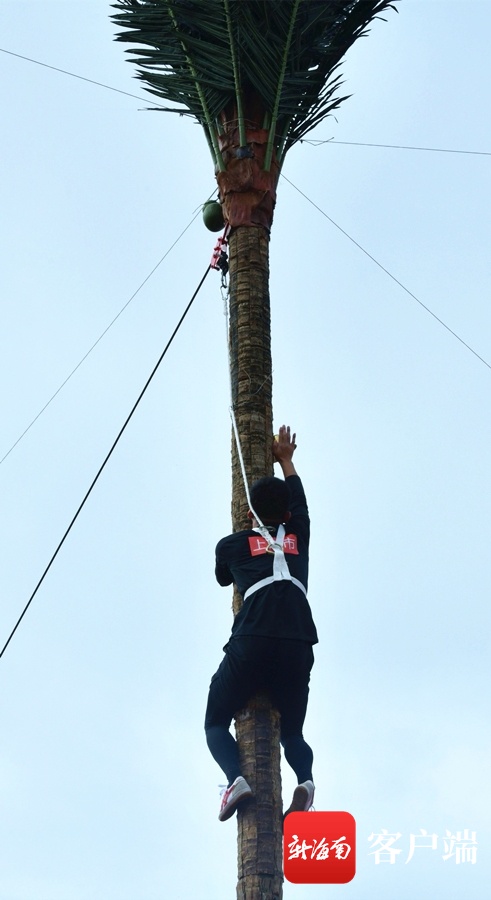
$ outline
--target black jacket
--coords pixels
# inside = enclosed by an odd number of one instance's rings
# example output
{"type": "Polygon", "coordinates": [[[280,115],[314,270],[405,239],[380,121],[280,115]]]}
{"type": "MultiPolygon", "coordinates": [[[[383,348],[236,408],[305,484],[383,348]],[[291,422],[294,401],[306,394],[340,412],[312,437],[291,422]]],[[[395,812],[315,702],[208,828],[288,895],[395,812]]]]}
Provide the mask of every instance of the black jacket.
{"type": "MultiPolygon", "coordinates": [[[[290,581],[277,581],[256,591],[249,596],[234,620],[231,636],[256,635],[300,640],[315,644],[318,640],[309,604],[302,590],[290,581]]],[[[218,583],[223,586],[235,583],[243,597],[249,587],[273,573],[273,554],[268,551],[267,541],[252,528],[223,537],[216,547],[216,565],[215,572],[218,583]]],[[[284,551],[290,574],[308,588],[308,553],[310,526],[307,504],[301,480],[298,475],[291,475],[286,480],[290,495],[289,508],[292,515],[285,527],[284,551]]]]}

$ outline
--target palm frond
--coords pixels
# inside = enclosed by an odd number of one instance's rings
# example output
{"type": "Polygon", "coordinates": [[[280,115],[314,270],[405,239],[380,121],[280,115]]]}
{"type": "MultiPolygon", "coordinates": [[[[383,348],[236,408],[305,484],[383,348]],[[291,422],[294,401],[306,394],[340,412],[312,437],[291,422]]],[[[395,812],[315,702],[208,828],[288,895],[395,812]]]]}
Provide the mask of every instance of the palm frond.
{"type": "Polygon", "coordinates": [[[395,9],[392,0],[119,0],[113,5],[117,12],[111,16],[119,30],[116,39],[139,46],[128,51],[137,66],[137,75],[151,93],[191,113],[204,128],[217,163],[222,168],[216,137],[220,130],[219,122],[231,117],[240,131],[242,145],[245,140],[245,121],[252,120],[258,127],[257,112],[259,106],[270,133],[269,160],[273,151],[281,159],[289,148],[339,106],[347,97],[336,94],[341,84],[338,65],[353,42],[366,34],[370,23],[388,9],[395,9]]]}

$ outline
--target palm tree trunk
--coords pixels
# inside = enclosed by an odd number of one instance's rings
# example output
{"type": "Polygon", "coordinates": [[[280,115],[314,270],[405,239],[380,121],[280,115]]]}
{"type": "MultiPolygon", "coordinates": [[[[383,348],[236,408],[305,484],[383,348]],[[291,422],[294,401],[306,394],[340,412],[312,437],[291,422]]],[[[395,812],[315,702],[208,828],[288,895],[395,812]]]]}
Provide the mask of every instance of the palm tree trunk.
{"type": "MultiPolygon", "coordinates": [[[[230,235],[230,354],[232,398],[246,471],[250,482],[265,475],[273,475],[272,437],[272,377],[269,287],[269,234],[262,227],[238,227],[230,235]]],[[[232,439],[232,519],[234,531],[249,527],[250,523],[247,517],[248,506],[235,441],[232,439]]]]}
{"type": "MultiPolygon", "coordinates": [[[[232,396],[244,462],[249,484],[261,476],[272,474],[272,377],[269,284],[269,234],[265,227],[241,226],[233,231],[230,238],[230,348],[232,396]]],[[[236,717],[236,734],[239,746],[243,774],[253,790],[254,800],[238,809],[238,871],[237,900],[282,900],[282,816],[279,729],[279,716],[266,695],[257,695],[236,717]]],[[[235,441],[232,435],[232,519],[234,531],[248,527],[247,511],[248,507],[235,441]]],[[[234,615],[239,610],[243,599],[234,591],[234,615]]]]}

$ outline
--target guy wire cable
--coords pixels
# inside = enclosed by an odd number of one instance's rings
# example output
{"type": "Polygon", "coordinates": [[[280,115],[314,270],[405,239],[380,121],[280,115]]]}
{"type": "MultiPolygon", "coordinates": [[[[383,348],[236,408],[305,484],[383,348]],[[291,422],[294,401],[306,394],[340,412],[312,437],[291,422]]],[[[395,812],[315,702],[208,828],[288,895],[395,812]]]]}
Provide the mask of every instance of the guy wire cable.
{"type": "Polygon", "coordinates": [[[322,145],[331,144],[390,149],[419,151],[468,155],[491,156],[491,151],[485,151],[465,150],[449,148],[424,147],[404,145],[398,145],[371,143],[356,141],[346,141],[338,140],[333,138],[324,140],[301,138],[298,142],[309,144],[316,147],[322,145]]]}
{"type": "MultiPolygon", "coordinates": [[[[100,342],[156,271],[197,218],[201,209],[201,204],[190,221],[181,232],[165,253],[128,300],[111,321],[60,385],[20,435],[0,459],[0,466],[2,464],[56,397],[100,342]]],[[[208,200],[217,192],[216,188],[208,198],[208,200]]]]}
{"type": "Polygon", "coordinates": [[[9,636],[0,653],[0,659],[5,652],[27,611],[43,582],[91,493],[131,419],[176,335],[204,282],[211,268],[209,264],[204,274],[159,358],[145,384],[110,449],[77,510],[56,549],[30,597],[9,636]]]}
{"type": "Polygon", "coordinates": [[[491,365],[481,356],[424,303],[385,267],[380,262],[352,237],[299,188],[282,173],[280,174],[283,178],[346,237],[387,275],[444,328],[489,369],[491,369],[491,365]]]}
{"type": "MultiPolygon", "coordinates": [[[[0,52],[43,67],[89,83],[133,98],[143,102],[149,102],[145,98],[114,87],[69,71],[20,54],[0,47],[0,52]]],[[[164,111],[179,112],[179,110],[171,109],[167,109],[156,102],[157,106],[161,107],[164,111]]]]}

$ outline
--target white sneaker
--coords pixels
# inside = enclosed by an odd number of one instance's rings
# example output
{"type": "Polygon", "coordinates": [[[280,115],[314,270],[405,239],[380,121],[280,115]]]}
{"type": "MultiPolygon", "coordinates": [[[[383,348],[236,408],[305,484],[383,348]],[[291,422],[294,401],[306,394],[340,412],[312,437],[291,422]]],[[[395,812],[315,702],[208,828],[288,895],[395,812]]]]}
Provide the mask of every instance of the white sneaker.
{"type": "Polygon", "coordinates": [[[230,787],[225,790],[222,797],[220,812],[218,817],[220,821],[225,821],[234,814],[239,803],[248,798],[252,797],[252,791],[248,784],[242,776],[238,776],[230,787]]]}
{"type": "Polygon", "coordinates": [[[307,811],[312,808],[315,789],[313,782],[309,780],[297,786],[294,791],[291,804],[284,814],[285,818],[290,812],[301,811],[307,811]]]}

